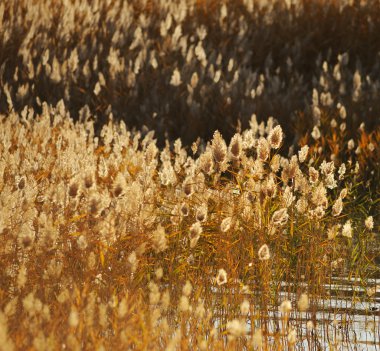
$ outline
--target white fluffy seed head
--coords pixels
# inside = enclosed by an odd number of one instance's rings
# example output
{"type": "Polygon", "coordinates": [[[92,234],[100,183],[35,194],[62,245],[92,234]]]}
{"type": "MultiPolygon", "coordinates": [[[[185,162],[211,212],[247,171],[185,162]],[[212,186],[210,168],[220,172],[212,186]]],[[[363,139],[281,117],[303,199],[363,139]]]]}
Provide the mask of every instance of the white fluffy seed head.
{"type": "Polygon", "coordinates": [[[190,305],[188,297],[184,295],[182,295],[179,302],[179,306],[178,306],[180,311],[183,312],[187,312],[189,309],[190,305]]]}
{"type": "Polygon", "coordinates": [[[373,218],[374,217],[371,216],[367,217],[365,221],[365,225],[368,230],[372,230],[374,227],[374,223],[373,218]]]}
{"type": "Polygon", "coordinates": [[[309,330],[309,332],[313,330],[314,329],[314,325],[313,321],[309,320],[308,322],[307,320],[306,326],[308,332],[309,330]]]}
{"type": "Polygon", "coordinates": [[[260,260],[266,260],[270,259],[270,253],[269,248],[267,244],[265,244],[261,246],[258,252],[258,256],[260,260]]]}
{"type": "Polygon", "coordinates": [[[234,320],[227,322],[226,328],[230,338],[234,339],[235,338],[240,337],[246,334],[246,330],[247,330],[245,322],[241,320],[235,319],[234,320]]]}
{"type": "Polygon", "coordinates": [[[196,213],[196,220],[200,222],[203,222],[207,220],[207,215],[208,209],[206,204],[204,204],[197,208],[196,213]]]}
{"type": "Polygon", "coordinates": [[[341,197],[338,197],[338,198],[335,202],[332,208],[332,212],[333,216],[339,216],[341,214],[343,207],[343,202],[341,197]]]}
{"type": "Polygon", "coordinates": [[[284,300],[279,307],[279,311],[282,313],[288,313],[292,310],[292,306],[290,301],[288,300],[284,300]]]}
{"type": "Polygon", "coordinates": [[[342,232],[342,236],[349,238],[352,238],[352,229],[351,220],[349,220],[343,225],[342,232]]]}
{"type": "Polygon", "coordinates": [[[309,307],[309,299],[307,294],[306,293],[302,293],[298,301],[298,309],[301,311],[306,311],[309,307]]]}
{"type": "Polygon", "coordinates": [[[321,133],[318,127],[316,126],[315,125],[312,131],[311,136],[312,136],[314,140],[318,140],[321,136],[321,133]]]}
{"type": "Polygon", "coordinates": [[[160,267],[156,269],[155,272],[156,279],[158,280],[162,279],[163,275],[163,271],[162,267],[160,267]]]}
{"type": "Polygon", "coordinates": [[[282,129],[280,125],[278,125],[275,127],[270,131],[267,139],[269,144],[272,149],[278,149],[281,145],[283,138],[283,133],[282,129]]]}
{"type": "Polygon", "coordinates": [[[226,283],[227,283],[227,274],[225,270],[223,269],[219,269],[216,279],[216,283],[220,286],[226,283]]]}
{"type": "Polygon", "coordinates": [[[258,142],[257,151],[258,159],[260,159],[262,161],[266,161],[268,158],[270,154],[270,146],[268,142],[265,138],[261,137],[258,142]]]}
{"type": "Polygon", "coordinates": [[[227,160],[227,145],[219,131],[216,131],[213,136],[212,144],[211,146],[213,158],[216,164],[224,171],[224,167],[227,160]]]}
{"type": "Polygon", "coordinates": [[[287,208],[282,208],[282,209],[275,211],[272,216],[272,222],[274,226],[282,226],[286,224],[288,220],[289,216],[287,212],[287,208]]]}
{"type": "Polygon", "coordinates": [[[304,145],[300,150],[298,153],[299,162],[302,163],[305,161],[308,153],[309,147],[308,145],[304,145]]]}
{"type": "Polygon", "coordinates": [[[231,140],[229,147],[229,151],[230,157],[231,159],[236,160],[240,158],[242,151],[242,145],[243,143],[241,135],[238,133],[236,134],[235,134],[231,140]]]}
{"type": "Polygon", "coordinates": [[[220,227],[222,232],[226,232],[231,228],[232,218],[230,217],[226,217],[228,218],[224,218],[222,222],[220,227]]]}
{"type": "Polygon", "coordinates": [[[190,228],[190,239],[197,237],[199,238],[199,237],[202,232],[202,228],[201,223],[197,221],[198,222],[193,223],[190,228]]]}
{"type": "Polygon", "coordinates": [[[181,75],[178,69],[176,68],[173,72],[171,77],[170,84],[171,85],[175,87],[177,87],[182,83],[181,76],[181,75]]]}

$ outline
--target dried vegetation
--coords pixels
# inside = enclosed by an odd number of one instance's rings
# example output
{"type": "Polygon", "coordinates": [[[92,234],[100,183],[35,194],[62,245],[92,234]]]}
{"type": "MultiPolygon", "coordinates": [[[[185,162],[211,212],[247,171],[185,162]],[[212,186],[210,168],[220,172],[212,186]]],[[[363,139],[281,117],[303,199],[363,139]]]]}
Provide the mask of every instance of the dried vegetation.
{"type": "MultiPolygon", "coordinates": [[[[187,1],[96,1],[92,2],[72,1],[20,1],[0,3],[0,62],[1,66],[0,127],[0,262],[0,350],[267,350],[339,348],[352,326],[340,320],[333,335],[321,334],[320,303],[334,299],[329,288],[337,276],[352,279],[351,303],[375,302],[380,288],[370,279],[378,276],[380,148],[379,111],[379,56],[368,54],[380,49],[376,35],[380,30],[380,6],[378,1],[361,2],[281,1],[243,1],[187,1]],[[335,26],[330,37],[326,25],[335,26]]],[[[376,339],[378,317],[367,312],[376,339]]]]}

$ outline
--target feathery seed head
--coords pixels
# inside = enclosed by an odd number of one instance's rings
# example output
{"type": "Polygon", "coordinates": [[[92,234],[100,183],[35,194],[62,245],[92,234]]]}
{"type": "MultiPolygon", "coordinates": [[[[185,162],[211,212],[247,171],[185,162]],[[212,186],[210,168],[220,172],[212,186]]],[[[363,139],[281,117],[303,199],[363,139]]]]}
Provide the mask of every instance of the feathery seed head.
{"type": "Polygon", "coordinates": [[[218,272],[216,279],[216,282],[219,286],[224,284],[227,283],[227,274],[225,270],[223,269],[219,269],[218,272]]]}
{"type": "Polygon", "coordinates": [[[270,259],[270,252],[269,248],[267,244],[265,244],[261,246],[258,252],[258,253],[259,260],[263,260],[262,261],[270,259]]]}
{"type": "Polygon", "coordinates": [[[280,125],[277,125],[276,127],[271,130],[268,136],[267,140],[269,144],[272,149],[278,149],[281,145],[283,138],[283,133],[282,129],[280,125]]]}
{"type": "Polygon", "coordinates": [[[270,154],[270,146],[268,142],[265,138],[261,137],[258,142],[257,151],[258,158],[262,161],[266,161],[268,158],[270,154]]]}

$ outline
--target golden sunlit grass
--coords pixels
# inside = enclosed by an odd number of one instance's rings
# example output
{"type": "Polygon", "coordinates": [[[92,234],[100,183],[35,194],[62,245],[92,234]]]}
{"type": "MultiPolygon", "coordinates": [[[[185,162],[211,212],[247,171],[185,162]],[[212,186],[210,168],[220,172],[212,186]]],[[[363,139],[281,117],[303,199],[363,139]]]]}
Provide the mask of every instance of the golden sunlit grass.
{"type": "Polygon", "coordinates": [[[354,299],[367,300],[375,296],[364,292],[372,287],[366,278],[375,268],[368,249],[375,241],[372,218],[344,211],[355,199],[355,167],[344,169],[338,164],[317,161],[317,152],[303,148],[298,157],[285,158],[276,153],[283,141],[281,126],[267,127],[264,135],[260,136],[257,122],[252,118],[250,129],[236,135],[228,146],[218,132],[204,152],[192,158],[177,140],[173,149],[158,149],[150,132],[145,136],[127,131],[124,125],[110,121],[101,131],[102,139],[94,138],[93,122],[75,123],[66,117],[64,107],[52,108],[45,105],[43,116],[35,116],[31,110],[26,120],[12,113],[1,120],[1,199],[2,261],[4,269],[0,272],[2,343],[7,350],[28,348],[41,349],[184,349],[274,349],[291,348],[304,339],[316,348],[320,335],[311,331],[319,322],[316,317],[319,302],[328,298],[326,287],[340,274],[359,279],[365,295],[354,295],[354,299]]]}
{"type": "Polygon", "coordinates": [[[25,1],[0,3],[0,351],[29,350],[331,350],[379,342],[379,272],[380,154],[378,57],[379,1],[317,1],[193,1],[105,1],[86,2],[74,1],[25,1]]]}

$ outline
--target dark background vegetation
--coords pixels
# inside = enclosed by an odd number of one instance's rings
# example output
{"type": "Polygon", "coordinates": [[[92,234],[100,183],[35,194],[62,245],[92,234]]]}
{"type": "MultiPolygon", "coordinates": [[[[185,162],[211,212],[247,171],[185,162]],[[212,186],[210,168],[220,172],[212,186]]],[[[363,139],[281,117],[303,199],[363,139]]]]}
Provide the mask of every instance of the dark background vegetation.
{"type": "MultiPolygon", "coordinates": [[[[99,127],[107,120],[111,110],[115,119],[123,119],[128,127],[140,129],[144,126],[155,131],[160,143],[167,137],[173,140],[179,136],[186,145],[200,137],[208,141],[217,128],[228,139],[233,135],[240,119],[243,128],[247,127],[252,113],[256,113],[260,121],[272,115],[281,123],[286,132],[288,142],[295,142],[312,127],[311,108],[312,89],[317,87],[323,61],[327,61],[331,70],[339,54],[348,53],[349,59],[342,74],[347,83],[347,94],[338,95],[337,87],[331,86],[332,97],[346,106],[348,114],[348,132],[354,132],[363,120],[371,131],[379,126],[380,100],[378,91],[365,82],[367,75],[374,83],[380,76],[380,5],[378,1],[370,1],[362,7],[359,1],[340,10],[338,1],[303,1],[303,12],[298,14],[295,7],[287,9],[283,2],[277,2],[271,12],[266,8],[249,13],[240,1],[227,1],[228,17],[220,21],[220,3],[216,1],[198,1],[193,15],[187,16],[182,24],[182,35],[194,35],[194,46],[198,42],[196,30],[202,23],[208,32],[203,44],[209,64],[204,69],[197,60],[187,63],[179,50],[171,49],[167,39],[160,37],[159,24],[167,15],[158,11],[152,0],[143,9],[138,1],[132,1],[134,21],[115,44],[111,38],[120,27],[119,16],[106,20],[109,9],[104,3],[99,7],[99,21],[90,31],[81,24],[80,14],[76,15],[78,29],[62,41],[60,21],[65,10],[60,2],[52,2],[50,24],[36,29],[29,48],[36,71],[45,50],[50,50],[49,64],[55,55],[62,64],[76,47],[79,55],[79,68],[57,83],[49,78],[43,67],[30,79],[28,69],[20,54],[20,48],[30,28],[30,22],[24,19],[28,10],[11,1],[5,5],[4,18],[5,26],[0,33],[0,51],[1,85],[9,84],[15,110],[20,111],[27,105],[40,112],[41,108],[36,102],[36,96],[54,106],[62,98],[71,116],[77,118],[82,107],[87,105],[92,115],[97,115],[99,127]],[[148,39],[145,44],[148,56],[147,61],[136,76],[134,86],[129,86],[127,80],[129,68],[111,77],[107,59],[111,46],[119,50],[127,65],[135,60],[142,47],[129,49],[142,12],[150,19],[146,29],[148,39]],[[363,94],[358,102],[352,102],[350,88],[355,70],[362,72],[363,94]],[[218,53],[222,54],[222,75],[217,85],[207,74],[208,66],[215,62],[218,53]],[[186,102],[189,95],[187,88],[193,71],[198,73],[199,81],[191,103],[186,102]],[[263,94],[253,99],[248,92],[257,87],[260,73],[265,76],[265,86],[263,94]],[[175,66],[180,70],[183,83],[177,88],[169,84],[171,75],[175,66]],[[93,92],[100,71],[107,82],[97,97],[93,92]],[[17,88],[27,82],[29,86],[28,94],[17,99],[17,88]],[[155,52],[158,63],[156,71],[148,64],[150,52],[155,52]],[[247,24],[244,35],[238,36],[241,18],[247,24]],[[234,72],[238,67],[240,76],[236,83],[231,84],[234,72]],[[235,61],[234,69],[229,73],[227,67],[230,57],[235,61]],[[83,67],[88,60],[90,68],[89,76],[84,76],[83,67]],[[97,55],[98,71],[92,69],[92,62],[97,55]],[[7,30],[11,38],[4,44],[4,34],[7,30]],[[19,17],[19,24],[8,22],[19,17]]],[[[5,114],[9,108],[3,91],[0,97],[0,111],[5,114]]],[[[175,22],[169,32],[174,31],[175,22]]]]}

